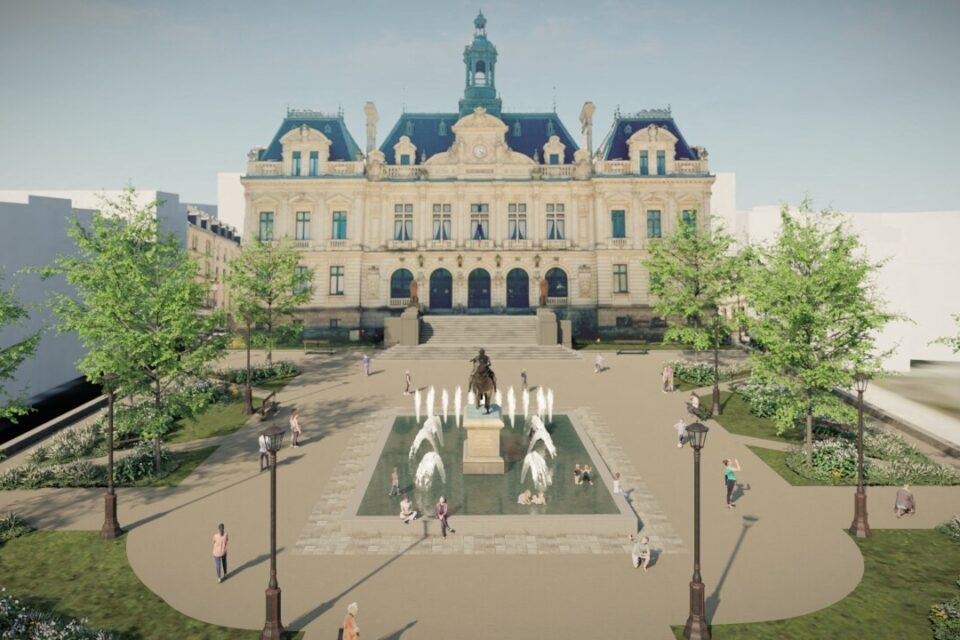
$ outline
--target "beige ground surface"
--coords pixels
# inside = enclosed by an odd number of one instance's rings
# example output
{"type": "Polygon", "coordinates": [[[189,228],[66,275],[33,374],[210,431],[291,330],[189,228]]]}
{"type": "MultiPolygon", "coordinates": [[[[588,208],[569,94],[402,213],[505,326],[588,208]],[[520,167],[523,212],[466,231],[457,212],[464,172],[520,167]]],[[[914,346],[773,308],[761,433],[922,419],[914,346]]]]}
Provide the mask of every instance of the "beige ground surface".
{"type": "MultiPolygon", "coordinates": [[[[635,505],[640,514],[658,514],[658,530],[672,532],[668,540],[651,540],[662,553],[648,575],[632,569],[626,549],[618,553],[607,541],[544,536],[539,539],[474,540],[464,525],[448,541],[414,535],[399,523],[394,545],[348,539],[330,542],[327,554],[313,552],[297,542],[317,532],[317,512],[335,520],[336,506],[323,506],[348,487],[362,442],[386,411],[411,412],[412,399],[401,394],[403,370],[410,368],[417,387],[463,385],[469,364],[456,362],[373,361],[373,376],[362,377],[358,355],[315,356],[296,353],[279,357],[299,359],[306,372],[279,394],[283,407],[275,422],[284,425],[291,405],[299,407],[306,434],[299,449],[286,448],[279,454],[278,573],[283,595],[283,619],[290,628],[307,628],[307,638],[334,638],[347,604],[358,601],[364,638],[595,638],[598,618],[604,620],[604,638],[671,638],[669,625],[685,621],[692,562],[692,452],[677,448],[672,424],[683,415],[684,394],[661,394],[658,371],[671,352],[624,356],[605,354],[608,371],[594,375],[592,357],[570,361],[494,361],[502,386],[518,385],[521,366],[528,370],[530,384],[554,388],[558,413],[579,411],[601,425],[613,446],[619,448],[639,489],[635,505]]],[[[711,423],[703,456],[702,557],[710,619],[716,623],[784,618],[822,608],[844,597],[860,581],[863,559],[844,531],[852,517],[852,488],[792,488],[750,453],[746,441],[711,423]],[[743,492],[735,510],[724,507],[721,458],[739,457],[743,492]]],[[[178,488],[120,491],[120,522],[129,530],[128,557],[141,580],[176,608],[193,617],[228,626],[261,627],[268,570],[269,474],[259,472],[255,437],[262,425],[254,421],[232,436],[178,488]],[[217,585],[210,557],[210,538],[218,522],[224,522],[230,535],[230,579],[217,585]]],[[[98,529],[102,521],[100,490],[0,491],[0,510],[15,510],[43,528],[98,529]]],[[[917,487],[919,514],[899,521],[891,513],[895,488],[869,489],[870,523],[874,528],[931,527],[951,515],[960,503],[960,488],[917,487]]]]}

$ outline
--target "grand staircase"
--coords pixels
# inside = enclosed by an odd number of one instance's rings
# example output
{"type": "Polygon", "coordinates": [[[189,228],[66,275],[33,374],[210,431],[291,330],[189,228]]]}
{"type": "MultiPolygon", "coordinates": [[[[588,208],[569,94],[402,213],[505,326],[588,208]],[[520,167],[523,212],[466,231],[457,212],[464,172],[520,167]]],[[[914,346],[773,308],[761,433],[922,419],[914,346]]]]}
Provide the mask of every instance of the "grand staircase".
{"type": "Polygon", "coordinates": [[[380,359],[469,359],[476,355],[478,349],[482,347],[493,360],[514,359],[579,359],[580,355],[559,345],[537,346],[537,320],[535,316],[453,315],[448,316],[426,315],[421,318],[420,346],[395,346],[381,354],[380,359]]]}

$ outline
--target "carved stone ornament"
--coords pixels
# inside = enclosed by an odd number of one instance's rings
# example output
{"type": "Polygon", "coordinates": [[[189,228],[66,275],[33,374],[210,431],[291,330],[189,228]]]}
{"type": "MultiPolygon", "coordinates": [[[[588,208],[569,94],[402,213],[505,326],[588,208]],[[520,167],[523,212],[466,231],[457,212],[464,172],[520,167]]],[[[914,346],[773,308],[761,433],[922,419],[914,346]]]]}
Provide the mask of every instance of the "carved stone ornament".
{"type": "Polygon", "coordinates": [[[580,265],[578,272],[578,286],[580,295],[585,297],[592,295],[593,281],[592,268],[588,265],[580,265]]]}
{"type": "Polygon", "coordinates": [[[378,266],[370,266],[367,271],[367,279],[366,290],[368,297],[372,300],[379,300],[380,296],[380,271],[378,266]]]}
{"type": "Polygon", "coordinates": [[[656,141],[658,137],[659,128],[656,124],[652,124],[647,127],[647,131],[650,141],[656,141]]]}

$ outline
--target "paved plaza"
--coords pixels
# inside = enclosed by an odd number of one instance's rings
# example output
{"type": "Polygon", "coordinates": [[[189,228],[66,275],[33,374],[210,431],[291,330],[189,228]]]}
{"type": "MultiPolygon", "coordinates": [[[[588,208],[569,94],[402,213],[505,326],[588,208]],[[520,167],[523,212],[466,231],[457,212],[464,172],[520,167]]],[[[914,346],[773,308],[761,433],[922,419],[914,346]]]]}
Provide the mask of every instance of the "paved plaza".
{"type": "MultiPolygon", "coordinates": [[[[655,351],[645,355],[605,355],[609,370],[594,374],[592,354],[565,360],[494,360],[501,388],[519,387],[521,366],[527,369],[530,384],[553,388],[558,412],[577,420],[606,464],[605,478],[618,471],[657,556],[647,575],[631,569],[627,536],[556,533],[548,535],[487,535],[469,530],[468,519],[450,518],[458,533],[441,540],[434,522],[396,523],[394,531],[377,537],[349,531],[341,527],[349,499],[363,479],[377,443],[396,415],[412,413],[412,397],[402,395],[404,370],[411,369],[416,388],[465,385],[469,363],[454,361],[373,360],[372,376],[363,377],[358,354],[319,355],[288,352],[275,357],[296,360],[305,372],[279,393],[281,410],[270,422],[284,426],[291,407],[299,408],[304,432],[300,449],[284,448],[278,456],[278,570],[286,626],[307,629],[306,638],[334,638],[348,603],[358,601],[363,638],[576,638],[597,636],[599,620],[606,638],[673,638],[669,626],[686,620],[693,545],[692,451],[678,448],[672,424],[684,415],[685,393],[662,394],[659,373],[663,363],[679,354],[655,351]]],[[[702,464],[702,551],[708,613],[712,623],[768,620],[806,614],[840,600],[859,584],[863,568],[862,556],[846,532],[853,512],[853,488],[791,487],[746,448],[756,440],[732,435],[710,420],[702,464]],[[742,491],[735,510],[725,508],[721,460],[727,456],[740,459],[742,491]]],[[[269,473],[259,473],[256,437],[263,424],[255,419],[234,434],[221,438],[218,450],[177,488],[120,489],[120,520],[128,532],[127,552],[134,571],[147,586],[184,614],[222,626],[261,628],[269,563],[269,473]],[[210,558],[210,538],[221,521],[230,535],[230,578],[218,585],[210,558]]],[[[102,522],[102,490],[50,490],[0,492],[0,511],[15,510],[40,528],[98,530],[102,522]]],[[[872,528],[930,528],[953,514],[960,502],[959,487],[915,487],[920,512],[912,519],[897,520],[892,511],[895,487],[868,488],[872,528]]],[[[243,354],[232,353],[227,365],[239,365],[243,354]]]]}

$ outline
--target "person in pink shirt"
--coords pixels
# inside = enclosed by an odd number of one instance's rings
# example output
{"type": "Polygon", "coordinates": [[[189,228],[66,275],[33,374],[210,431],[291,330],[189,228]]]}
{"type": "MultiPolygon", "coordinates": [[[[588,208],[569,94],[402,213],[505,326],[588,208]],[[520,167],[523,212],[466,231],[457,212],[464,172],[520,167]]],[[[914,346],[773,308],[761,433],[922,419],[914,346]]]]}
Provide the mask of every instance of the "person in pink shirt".
{"type": "Polygon", "coordinates": [[[229,537],[225,532],[224,524],[218,524],[218,530],[213,536],[213,555],[218,582],[222,583],[227,574],[227,546],[229,537]]]}
{"type": "Polygon", "coordinates": [[[299,438],[302,432],[302,430],[299,421],[299,413],[297,409],[294,409],[290,415],[289,422],[292,435],[292,448],[299,448],[299,438]]]}

